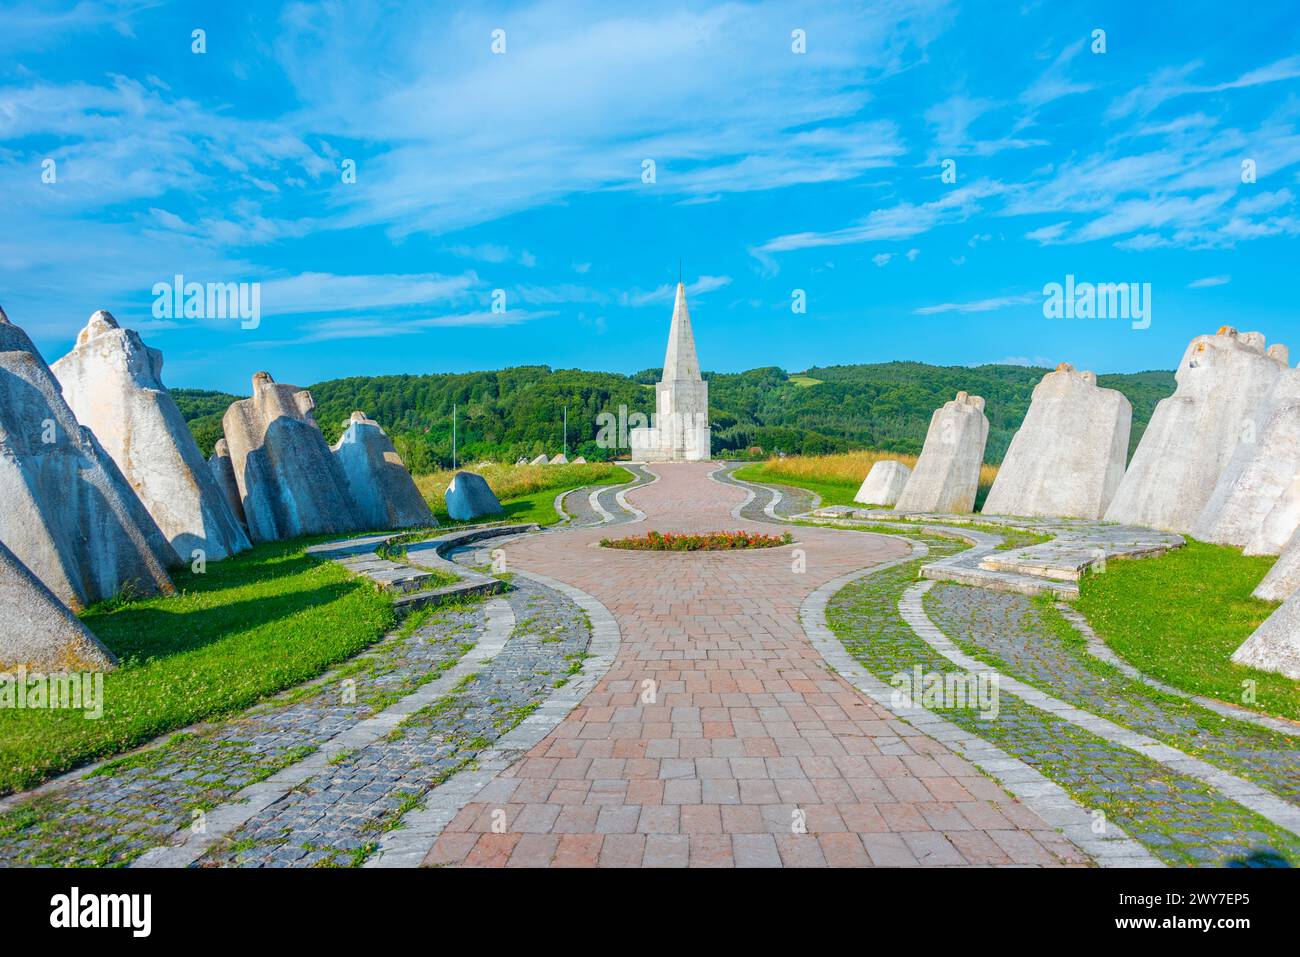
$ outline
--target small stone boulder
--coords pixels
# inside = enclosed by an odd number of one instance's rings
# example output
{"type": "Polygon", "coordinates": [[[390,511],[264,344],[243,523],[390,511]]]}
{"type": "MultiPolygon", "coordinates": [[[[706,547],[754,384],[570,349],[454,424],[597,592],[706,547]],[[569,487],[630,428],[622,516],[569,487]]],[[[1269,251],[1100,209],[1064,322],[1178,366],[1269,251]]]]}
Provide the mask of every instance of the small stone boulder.
{"type": "Polygon", "coordinates": [[[59,599],[75,611],[128,590],[137,595],[175,592],[165,567],[180,563],[175,552],[118,467],[89,430],[81,426],[63,398],[59,384],[27,335],[0,311],[0,540],[59,599]]]}
{"type": "Polygon", "coordinates": [[[587,464],[587,460],[583,456],[579,456],[572,460],[571,464],[578,465],[587,464]]]}
{"type": "Polygon", "coordinates": [[[488,515],[501,514],[504,510],[484,478],[474,473],[465,471],[458,471],[453,477],[446,490],[445,501],[449,517],[457,521],[465,521],[488,515]]]}
{"type": "Polygon", "coordinates": [[[107,671],[116,667],[117,659],[89,630],[4,544],[0,542],[0,636],[0,671],[11,672],[23,665],[31,672],[107,671]]]}
{"type": "Polygon", "coordinates": [[[1243,423],[1269,394],[1277,378],[1286,371],[1287,350],[1279,345],[1265,350],[1263,336],[1258,333],[1240,333],[1225,325],[1214,335],[1201,335],[1191,341],[1175,374],[1177,385],[1175,393],[1159,402],[1104,518],[1111,521],[1191,535],[1236,447],[1243,423]]]}
{"type": "Polygon", "coordinates": [[[894,506],[913,471],[907,466],[898,460],[881,460],[874,463],[854,498],[855,502],[866,505],[883,506],[894,506]]]}
{"type": "Polygon", "coordinates": [[[529,461],[526,456],[520,456],[516,462],[516,466],[521,466],[529,464],[529,461]]]}
{"type": "Polygon", "coordinates": [[[985,399],[962,392],[933,413],[922,452],[894,508],[903,512],[970,513],[974,507],[989,425],[984,413],[985,399]]]}
{"type": "Polygon", "coordinates": [[[252,398],[234,401],[223,417],[223,427],[251,538],[256,542],[276,541],[311,534],[332,534],[367,530],[367,523],[361,519],[342,470],[311,415],[314,404],[310,392],[291,385],[277,385],[267,372],[258,372],[252,379],[252,398]]]}
{"type": "Polygon", "coordinates": [[[77,421],[91,430],[122,472],[179,556],[187,562],[198,550],[206,560],[217,561],[251,547],[245,531],[231,511],[178,407],[161,379],[162,353],[146,346],[137,332],[120,328],[112,314],[102,310],[93,314],[70,353],[50,366],[77,421]]]}
{"type": "Polygon", "coordinates": [[[534,465],[544,465],[549,464],[548,457],[544,454],[540,454],[532,460],[529,464],[534,465]]]}
{"type": "Polygon", "coordinates": [[[436,525],[436,520],[393,445],[382,428],[357,410],[345,421],[343,434],[332,450],[343,471],[362,522],[372,529],[392,529],[436,525]]]}
{"type": "Polygon", "coordinates": [[[1064,362],[1035,386],[1025,419],[1012,440],[981,511],[996,515],[1066,517],[1100,520],[1123,478],[1127,458],[1132,412],[1128,399],[1117,390],[1098,388],[1095,372],[1076,370],[1064,362]]]}
{"type": "Polygon", "coordinates": [[[1233,653],[1231,660],[1235,663],[1264,671],[1278,673],[1300,682],[1300,592],[1295,592],[1233,653]]]}
{"type": "Polygon", "coordinates": [[[549,464],[554,465],[558,465],[569,464],[567,457],[563,453],[559,453],[551,459],[549,464]]]}

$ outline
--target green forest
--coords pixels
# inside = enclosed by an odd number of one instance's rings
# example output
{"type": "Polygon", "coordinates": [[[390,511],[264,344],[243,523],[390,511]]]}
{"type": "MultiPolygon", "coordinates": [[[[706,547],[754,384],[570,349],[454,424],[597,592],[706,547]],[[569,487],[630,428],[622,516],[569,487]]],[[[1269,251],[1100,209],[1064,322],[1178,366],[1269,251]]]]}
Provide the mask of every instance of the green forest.
{"type": "MultiPolygon", "coordinates": [[[[775,454],[824,454],[861,448],[919,454],[933,410],[962,390],[985,397],[990,426],[986,462],[999,463],[1029,406],[1032,389],[1048,369],[1010,365],[936,366],[910,361],[811,368],[794,376],[772,366],[734,374],[708,373],[714,457],[754,458],[775,454]]],[[[581,455],[592,461],[617,457],[621,450],[601,448],[596,442],[600,413],[649,415],[653,410],[657,368],[631,375],[526,366],[502,370],[454,374],[378,376],[337,379],[308,386],[316,402],[316,418],[328,441],[335,442],[349,413],[361,409],[384,427],[411,470],[419,474],[452,464],[452,411],[455,404],[458,460],[510,460],[560,452],[564,437],[564,409],[567,405],[569,457],[581,455]]],[[[1132,447],[1136,446],[1156,403],[1175,389],[1172,371],[1099,375],[1099,385],[1121,391],[1133,405],[1132,447]]],[[[172,393],[206,455],[221,436],[221,416],[238,395],[176,388],[172,393]]]]}

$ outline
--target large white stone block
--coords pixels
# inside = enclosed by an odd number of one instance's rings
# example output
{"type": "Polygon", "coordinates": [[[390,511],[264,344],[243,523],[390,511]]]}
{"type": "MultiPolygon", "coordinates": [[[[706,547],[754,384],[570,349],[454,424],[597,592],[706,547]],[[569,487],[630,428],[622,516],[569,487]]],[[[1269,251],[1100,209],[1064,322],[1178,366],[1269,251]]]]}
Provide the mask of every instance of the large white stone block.
{"type": "Polygon", "coordinates": [[[922,452],[895,506],[897,511],[914,512],[968,513],[973,510],[989,427],[984,411],[984,398],[959,391],[955,399],[946,403],[933,414],[922,452]]]}
{"type": "Polygon", "coordinates": [[[881,460],[874,463],[855,496],[854,501],[866,505],[891,506],[896,503],[911,474],[911,469],[902,462],[894,460],[881,460]]]}
{"type": "Polygon", "coordinates": [[[277,385],[267,372],[259,372],[252,378],[252,398],[233,402],[222,421],[250,535],[254,542],[274,541],[311,534],[340,533],[366,530],[341,469],[311,414],[314,404],[310,392],[291,385],[277,385]]]}
{"type": "Polygon", "coordinates": [[[19,667],[41,672],[105,671],[115,668],[118,660],[89,630],[4,544],[0,543],[0,671],[12,673],[19,667]]]}
{"type": "Polygon", "coordinates": [[[215,443],[214,452],[208,463],[209,468],[229,508],[247,532],[247,523],[243,511],[242,500],[230,455],[228,441],[223,437],[215,443]]]}
{"type": "Polygon", "coordinates": [[[381,427],[360,411],[352,413],[333,452],[341,467],[363,523],[373,529],[389,529],[436,525],[436,520],[393,445],[381,427]]]}
{"type": "Polygon", "coordinates": [[[1232,654],[1232,662],[1270,672],[1279,673],[1300,682],[1300,592],[1295,592],[1232,654]]]}
{"type": "Polygon", "coordinates": [[[136,332],[120,328],[113,316],[102,310],[93,314],[70,353],[50,366],[77,420],[92,431],[122,472],[180,557],[189,562],[197,550],[208,561],[220,560],[251,547],[247,535],[231,511],[181,413],[161,379],[163,359],[160,351],[147,347],[136,332]]]}
{"type": "Polygon", "coordinates": [[[1300,528],[1300,474],[1297,474],[1274,503],[1257,530],[1243,550],[1245,555],[1271,555],[1280,554],[1292,537],[1300,528]]]}
{"type": "Polygon", "coordinates": [[[1286,368],[1286,349],[1275,345],[1266,351],[1260,333],[1240,333],[1225,325],[1217,334],[1197,336],[1189,345],[1176,372],[1177,391],[1159,403],[1104,518],[1111,521],[1191,534],[1234,450],[1252,411],[1264,400],[1286,368]]]}
{"type": "Polygon", "coordinates": [[[1300,530],[1298,530],[1283,549],[1278,559],[1264,578],[1252,593],[1256,598],[1272,601],[1285,601],[1300,588],[1300,530]]]}
{"type": "Polygon", "coordinates": [[[984,513],[1019,516],[1052,516],[1100,519],[1124,476],[1133,410],[1127,398],[1116,390],[1098,388],[1095,372],[1077,371],[1064,362],[1036,385],[1025,419],[1014,436],[982,509],[984,513]]]}
{"type": "Polygon", "coordinates": [[[114,462],[88,429],[81,427],[61,394],[60,385],[26,334],[0,312],[0,538],[21,562],[63,602],[76,610],[127,590],[136,594],[173,593],[166,566],[178,563],[177,555],[114,462]]]}
{"type": "Polygon", "coordinates": [[[1296,528],[1293,518],[1289,528],[1282,528],[1293,510],[1284,507],[1275,515],[1266,532],[1264,526],[1300,473],[1300,370],[1288,369],[1277,377],[1267,397],[1254,409],[1249,411],[1238,434],[1238,441],[1191,533],[1197,538],[1219,544],[1255,547],[1251,550],[1260,554],[1277,554],[1296,528]]]}

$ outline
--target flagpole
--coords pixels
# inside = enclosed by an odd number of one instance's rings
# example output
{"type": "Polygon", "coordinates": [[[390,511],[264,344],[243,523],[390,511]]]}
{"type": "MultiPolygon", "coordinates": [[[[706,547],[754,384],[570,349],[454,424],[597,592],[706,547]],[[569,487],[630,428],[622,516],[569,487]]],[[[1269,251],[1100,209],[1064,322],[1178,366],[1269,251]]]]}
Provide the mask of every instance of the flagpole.
{"type": "Polygon", "coordinates": [[[457,436],[456,425],[457,407],[456,403],[453,403],[453,461],[452,466],[454,471],[457,466],[457,436]]]}

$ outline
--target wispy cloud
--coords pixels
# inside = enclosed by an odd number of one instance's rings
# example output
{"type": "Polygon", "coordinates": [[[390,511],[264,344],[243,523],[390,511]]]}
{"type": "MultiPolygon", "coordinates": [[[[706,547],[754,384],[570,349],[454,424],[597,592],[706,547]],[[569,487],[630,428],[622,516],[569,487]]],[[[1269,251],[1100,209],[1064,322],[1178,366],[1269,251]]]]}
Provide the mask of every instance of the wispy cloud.
{"type": "Polygon", "coordinates": [[[1192,289],[1206,288],[1224,285],[1228,284],[1231,280],[1231,275],[1218,275],[1200,278],[1188,283],[1187,288],[1192,289]]]}
{"type": "Polygon", "coordinates": [[[933,315],[953,312],[961,314],[990,312],[1018,305],[1023,305],[1036,302],[1042,303],[1042,294],[1027,293],[1018,295],[996,297],[961,303],[945,303],[917,308],[912,311],[917,315],[933,315]]]}

